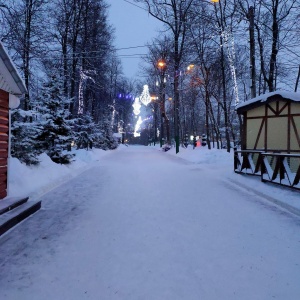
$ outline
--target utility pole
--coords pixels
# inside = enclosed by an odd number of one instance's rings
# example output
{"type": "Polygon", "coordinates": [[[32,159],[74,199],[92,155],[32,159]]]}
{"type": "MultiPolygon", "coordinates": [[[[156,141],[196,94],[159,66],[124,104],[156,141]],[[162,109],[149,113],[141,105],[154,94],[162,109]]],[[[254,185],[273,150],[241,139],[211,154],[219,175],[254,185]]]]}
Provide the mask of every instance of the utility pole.
{"type": "Polygon", "coordinates": [[[251,98],[255,98],[256,96],[256,75],[255,56],[255,45],[254,26],[254,8],[252,5],[249,9],[248,16],[249,24],[250,44],[250,66],[251,86],[250,85],[251,92],[251,98]]]}
{"type": "Polygon", "coordinates": [[[160,146],[161,148],[164,144],[164,139],[165,135],[164,128],[164,124],[165,110],[164,112],[165,104],[165,71],[163,70],[160,75],[160,101],[161,123],[160,142],[160,146]]]}
{"type": "Polygon", "coordinates": [[[298,84],[300,77],[300,64],[299,66],[298,75],[296,80],[295,91],[296,93],[297,91],[298,84]]]}

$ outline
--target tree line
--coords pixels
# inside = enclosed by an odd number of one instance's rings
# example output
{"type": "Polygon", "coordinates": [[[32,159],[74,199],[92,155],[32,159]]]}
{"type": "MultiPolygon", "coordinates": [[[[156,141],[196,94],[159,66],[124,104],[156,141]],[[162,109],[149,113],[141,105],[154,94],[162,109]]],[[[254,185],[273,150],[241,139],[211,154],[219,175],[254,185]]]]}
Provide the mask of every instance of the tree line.
{"type": "Polygon", "coordinates": [[[206,135],[209,148],[215,140],[217,146],[230,150],[232,143],[238,143],[242,119],[235,114],[236,104],[264,93],[281,89],[294,90],[299,66],[299,35],[300,31],[299,12],[299,0],[213,0],[132,0],[131,2],[162,22],[164,29],[157,38],[150,42],[141,72],[147,76],[145,80],[131,81],[123,76],[121,63],[114,45],[114,27],[108,21],[109,6],[107,0],[0,0],[0,37],[20,71],[27,89],[21,107],[12,111],[12,155],[29,164],[37,164],[39,153],[46,152],[54,162],[69,163],[73,158],[68,149],[74,144],[79,148],[98,147],[102,149],[112,149],[118,146],[113,138],[113,132],[132,132],[135,120],[132,114],[132,98],[123,95],[138,95],[143,84],[148,84],[151,92],[155,96],[148,109],[153,118],[143,123],[149,139],[163,139],[169,144],[175,144],[178,153],[180,144],[184,144],[189,135],[206,135]],[[159,60],[165,63],[163,68],[158,66],[159,60]]]}
{"type": "MultiPolygon", "coordinates": [[[[166,1],[154,0],[135,0],[135,2],[164,24],[165,32],[149,46],[149,55],[144,59],[150,67],[144,69],[149,73],[149,80],[154,77],[159,78],[160,86],[156,89],[160,96],[160,101],[165,103],[165,94],[171,95],[172,103],[167,103],[167,114],[160,108],[162,121],[165,127],[172,127],[165,132],[173,132],[172,136],[166,137],[169,143],[175,142],[178,153],[180,143],[184,142],[186,136],[203,134],[207,135],[208,147],[211,145],[210,141],[223,141],[223,147],[230,151],[232,144],[238,144],[240,138],[242,118],[236,115],[235,108],[237,104],[264,93],[282,89],[292,91],[297,90],[297,81],[299,80],[300,56],[297,50],[300,46],[299,34],[300,28],[300,0],[255,0],[251,1],[231,0],[170,0],[166,1]],[[166,63],[166,69],[157,68],[156,62],[162,58],[166,63]],[[168,79],[166,83],[162,83],[161,77],[168,79]]],[[[154,80],[151,88],[155,91],[154,80]]]]}
{"type": "Polygon", "coordinates": [[[37,164],[39,153],[46,152],[54,162],[69,163],[72,159],[72,155],[67,151],[71,144],[76,144],[77,148],[98,147],[102,149],[112,149],[118,146],[113,138],[112,113],[116,108],[114,101],[117,92],[126,92],[130,87],[130,83],[122,74],[122,67],[114,46],[114,29],[108,20],[108,12],[109,6],[105,0],[55,0],[51,1],[43,0],[6,0],[0,2],[0,36],[1,40],[8,50],[24,81],[27,91],[19,108],[12,111],[12,155],[18,158],[27,164],[37,164]]]}

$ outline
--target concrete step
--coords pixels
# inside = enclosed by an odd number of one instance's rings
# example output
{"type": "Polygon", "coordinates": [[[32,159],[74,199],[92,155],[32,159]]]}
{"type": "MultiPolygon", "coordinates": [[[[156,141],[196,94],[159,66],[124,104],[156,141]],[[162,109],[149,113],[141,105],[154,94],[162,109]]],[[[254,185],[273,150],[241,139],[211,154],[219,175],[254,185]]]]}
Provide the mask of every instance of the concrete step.
{"type": "Polygon", "coordinates": [[[37,211],[41,208],[41,201],[28,201],[28,203],[26,199],[26,202],[0,215],[0,236],[26,218],[37,211]]]}
{"type": "Polygon", "coordinates": [[[6,212],[11,210],[24,203],[30,198],[26,197],[11,197],[9,198],[5,198],[7,199],[0,200],[0,215],[6,213],[6,212]]]}

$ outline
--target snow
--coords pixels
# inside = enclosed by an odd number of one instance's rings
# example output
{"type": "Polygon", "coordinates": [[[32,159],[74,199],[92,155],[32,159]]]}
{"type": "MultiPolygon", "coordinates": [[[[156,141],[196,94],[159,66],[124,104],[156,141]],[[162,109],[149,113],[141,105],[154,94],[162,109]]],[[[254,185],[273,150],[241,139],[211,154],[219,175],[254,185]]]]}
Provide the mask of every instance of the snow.
{"type": "MultiPolygon", "coordinates": [[[[21,163],[15,158],[11,158],[10,165],[11,171],[8,173],[11,174],[9,181],[9,197],[21,196],[38,197],[71,178],[77,176],[110,153],[110,151],[106,151],[95,149],[88,151],[80,149],[72,152],[76,154],[76,160],[70,165],[62,165],[53,163],[46,154],[42,154],[39,158],[41,162],[38,167],[29,167],[21,163]]],[[[187,149],[182,147],[177,155],[175,152],[175,148],[173,148],[165,154],[172,155],[189,162],[203,165],[207,168],[218,168],[221,176],[229,180],[233,184],[246,186],[257,191],[257,185],[260,185],[259,192],[274,198],[276,202],[286,207],[291,206],[300,210],[299,192],[290,190],[286,188],[280,188],[265,183],[261,183],[258,177],[254,178],[252,176],[238,175],[233,172],[233,152],[229,153],[227,151],[214,148],[210,150],[206,147],[198,147],[194,149],[190,145],[187,149]]],[[[121,145],[117,151],[126,149],[126,146],[121,145]]],[[[156,148],[159,149],[158,145],[156,148]]]]}
{"type": "Polygon", "coordinates": [[[42,154],[39,158],[40,162],[41,162],[39,166],[27,166],[21,163],[18,159],[11,157],[9,163],[9,188],[8,197],[19,197],[28,196],[32,198],[35,198],[40,196],[73,177],[77,176],[82,172],[91,167],[92,164],[98,161],[105,156],[108,152],[98,149],[93,149],[91,152],[81,149],[72,151],[76,156],[75,160],[69,165],[62,165],[54,163],[46,154],[42,154]]]}
{"type": "Polygon", "coordinates": [[[271,97],[277,95],[281,96],[282,98],[289,99],[295,102],[300,102],[300,93],[299,93],[284,91],[277,90],[277,91],[264,94],[258,96],[254,98],[247,101],[241,103],[237,105],[236,109],[239,109],[250,104],[257,103],[255,102],[260,102],[262,103],[266,101],[271,97]]]}
{"type": "Polygon", "coordinates": [[[299,209],[299,192],[261,182],[258,177],[234,174],[233,169],[233,153],[215,149],[210,151],[203,147],[181,149],[177,155],[174,148],[165,153],[155,146],[121,146],[116,150],[110,151],[94,150],[77,152],[77,160],[70,166],[54,165],[44,154],[40,167],[29,168],[21,165],[14,159],[11,163],[11,192],[42,198],[42,209],[31,217],[0,237],[0,265],[1,271],[0,280],[1,300],[71,299],[76,300],[155,299],[160,300],[218,300],[300,299],[300,260],[299,217],[287,211],[283,206],[299,209]]]}
{"type": "MultiPolygon", "coordinates": [[[[225,150],[220,150],[216,149],[208,150],[207,147],[200,147],[192,151],[192,148],[186,149],[182,148],[178,154],[175,153],[174,149],[168,153],[197,164],[203,164],[208,168],[217,168],[221,177],[225,178],[235,185],[242,186],[247,189],[250,189],[254,192],[265,195],[268,200],[274,202],[282,207],[289,208],[300,215],[300,194],[298,191],[280,187],[267,183],[262,183],[259,176],[245,175],[237,174],[233,172],[233,150],[230,154],[225,150]]],[[[268,164],[266,164],[267,168],[268,164]]]]}

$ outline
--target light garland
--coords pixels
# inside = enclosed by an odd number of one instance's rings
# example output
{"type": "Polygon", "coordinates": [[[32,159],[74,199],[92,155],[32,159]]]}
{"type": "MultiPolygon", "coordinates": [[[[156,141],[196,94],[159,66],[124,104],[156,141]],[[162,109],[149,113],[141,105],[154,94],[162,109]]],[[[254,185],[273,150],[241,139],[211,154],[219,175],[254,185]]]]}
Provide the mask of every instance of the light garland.
{"type": "Polygon", "coordinates": [[[141,105],[139,101],[139,100],[138,96],[137,99],[136,97],[133,105],[132,105],[134,109],[133,112],[136,116],[140,114],[140,111],[141,105]]]}
{"type": "Polygon", "coordinates": [[[234,84],[235,104],[236,106],[239,102],[239,98],[237,81],[235,68],[234,64],[235,60],[235,50],[234,39],[232,35],[228,31],[224,31],[220,34],[223,38],[225,47],[227,48],[227,55],[229,62],[230,69],[232,77],[234,84]],[[231,40],[231,41],[229,40],[230,38],[231,40]]]}
{"type": "Polygon", "coordinates": [[[141,117],[140,115],[135,126],[134,137],[139,137],[140,135],[141,134],[137,132],[140,128],[140,127],[143,122],[143,119],[142,121],[141,117]]]}
{"type": "Polygon", "coordinates": [[[83,71],[81,66],[80,70],[80,74],[79,89],[79,98],[78,115],[79,115],[83,114],[84,110],[84,106],[83,91],[85,85],[87,80],[90,79],[94,84],[95,82],[95,81],[91,76],[87,76],[90,74],[94,75],[97,73],[93,70],[87,70],[83,71]]]}
{"type": "Polygon", "coordinates": [[[151,102],[151,97],[149,92],[149,88],[148,85],[144,85],[143,90],[143,91],[140,97],[140,101],[146,106],[151,102]]]}

